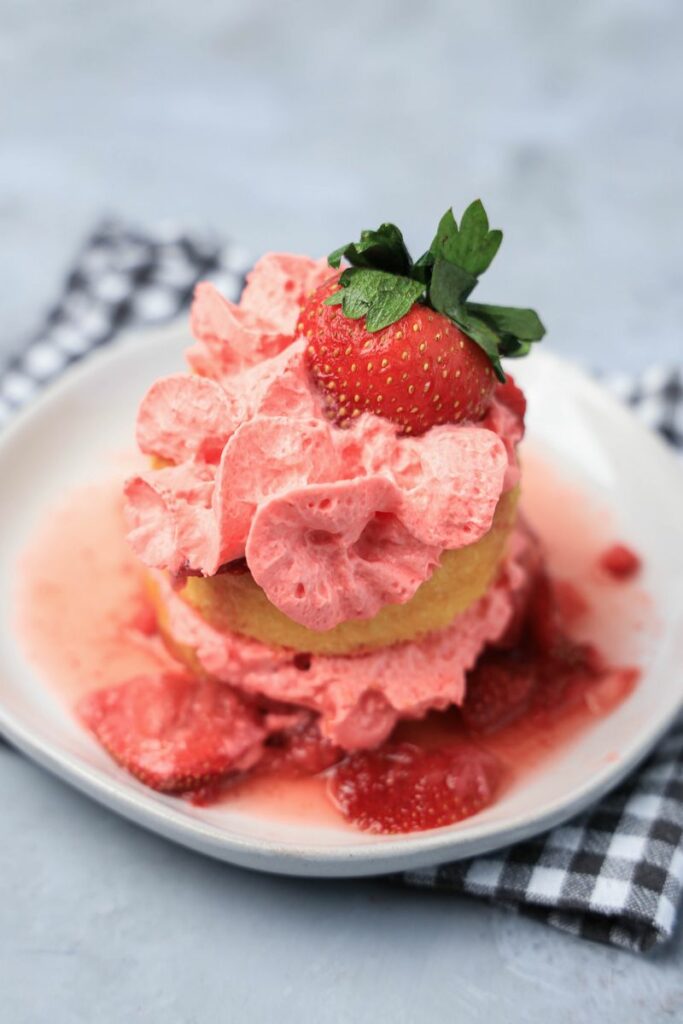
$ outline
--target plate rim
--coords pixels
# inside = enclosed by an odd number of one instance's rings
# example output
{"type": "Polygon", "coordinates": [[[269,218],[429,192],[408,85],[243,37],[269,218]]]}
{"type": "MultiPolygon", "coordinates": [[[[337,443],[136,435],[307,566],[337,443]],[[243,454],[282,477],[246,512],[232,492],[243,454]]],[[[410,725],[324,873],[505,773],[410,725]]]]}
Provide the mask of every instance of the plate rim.
{"type": "MultiPolygon", "coordinates": [[[[454,861],[494,851],[550,829],[585,809],[618,785],[651,751],[683,708],[683,691],[676,704],[659,712],[642,732],[637,733],[617,762],[607,762],[584,784],[533,811],[519,813],[502,827],[499,822],[460,824],[435,830],[363,842],[363,832],[355,845],[337,847],[299,841],[240,836],[232,831],[183,814],[170,803],[171,798],[147,792],[133,779],[112,777],[41,736],[9,708],[0,702],[0,731],[7,740],[40,765],[81,792],[133,822],[203,854],[249,868],[287,875],[330,877],[366,876],[426,866],[446,860],[454,861]]],[[[180,320],[163,326],[129,331],[109,347],[96,350],[70,366],[0,430],[0,452],[12,447],[35,417],[59,401],[98,368],[126,357],[131,351],[162,346],[182,330],[180,320]]],[[[534,353],[534,361],[553,365],[631,431],[636,430],[640,440],[668,462],[683,496],[683,469],[672,448],[634,416],[633,412],[580,367],[551,352],[534,353]]]]}

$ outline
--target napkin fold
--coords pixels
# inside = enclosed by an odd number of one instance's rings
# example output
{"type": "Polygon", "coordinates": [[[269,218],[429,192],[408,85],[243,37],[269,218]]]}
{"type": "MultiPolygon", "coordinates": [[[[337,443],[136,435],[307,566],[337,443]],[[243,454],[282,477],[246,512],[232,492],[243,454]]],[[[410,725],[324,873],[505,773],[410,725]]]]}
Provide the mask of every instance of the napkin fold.
{"type": "MultiPolygon", "coordinates": [[[[473,895],[533,916],[572,934],[635,951],[645,951],[672,936],[683,883],[683,717],[648,759],[625,783],[577,818],[542,835],[493,854],[393,876],[398,884],[473,895]]],[[[109,219],[96,227],[77,255],[56,302],[35,334],[0,369],[0,426],[69,365],[104,344],[112,342],[124,328],[173,320],[188,304],[196,281],[210,278],[229,299],[239,296],[250,261],[248,251],[205,234],[185,232],[170,226],[151,234],[109,219]]],[[[638,377],[616,376],[604,382],[673,445],[683,449],[683,372],[655,365],[638,377]]]]}

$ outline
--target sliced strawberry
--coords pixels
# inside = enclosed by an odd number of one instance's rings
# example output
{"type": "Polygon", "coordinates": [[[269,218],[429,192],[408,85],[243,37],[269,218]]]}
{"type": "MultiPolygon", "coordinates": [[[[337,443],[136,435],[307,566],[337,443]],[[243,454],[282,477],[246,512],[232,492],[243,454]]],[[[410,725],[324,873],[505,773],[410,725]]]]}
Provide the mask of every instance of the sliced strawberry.
{"type": "Polygon", "coordinates": [[[371,412],[395,422],[403,433],[418,435],[438,424],[480,420],[489,405],[496,381],[489,357],[447,317],[417,303],[401,318],[384,329],[371,333],[366,330],[364,319],[354,320],[344,315],[340,306],[325,305],[324,300],[340,288],[335,277],[312,293],[302,308],[298,331],[308,339],[307,360],[311,373],[325,395],[326,407],[330,418],[341,425],[364,412],[371,412]]]}
{"type": "Polygon", "coordinates": [[[271,738],[267,756],[267,767],[269,771],[292,771],[297,774],[312,775],[319,774],[339,761],[343,755],[343,750],[321,735],[318,723],[318,715],[297,715],[293,723],[271,738]]]}
{"type": "Polygon", "coordinates": [[[546,573],[540,572],[537,577],[531,593],[528,612],[528,620],[531,640],[534,646],[541,655],[551,654],[563,640],[565,635],[553,584],[546,573]]]}
{"type": "Polygon", "coordinates": [[[555,580],[553,586],[559,614],[562,622],[570,627],[586,615],[590,606],[583,593],[578,589],[574,583],[568,580],[555,580]]]}
{"type": "Polygon", "coordinates": [[[534,710],[542,715],[556,716],[565,712],[571,707],[582,700],[586,686],[593,684],[600,675],[602,668],[602,663],[596,649],[589,644],[580,644],[563,635],[550,653],[538,655],[538,685],[533,701],[534,710]]]}
{"type": "Polygon", "coordinates": [[[355,753],[333,768],[328,784],[330,796],[343,815],[361,829],[376,833],[402,833],[424,830],[449,825],[478,813],[493,801],[500,778],[500,763],[494,755],[473,746],[451,746],[432,751],[426,751],[410,743],[387,745],[375,751],[355,753]]]}
{"type": "Polygon", "coordinates": [[[539,572],[533,584],[527,604],[521,611],[513,635],[514,645],[487,649],[468,676],[466,695],[461,713],[468,730],[478,734],[489,734],[504,728],[530,712],[535,717],[559,714],[582,700],[587,686],[592,686],[605,673],[605,664],[597,649],[591,645],[574,641],[565,629],[585,612],[587,605],[581,594],[569,583],[551,581],[547,574],[539,572]]]}
{"type": "Polygon", "coordinates": [[[598,677],[603,670],[603,661],[597,649],[591,645],[577,642],[567,634],[565,614],[566,594],[558,593],[555,583],[544,572],[537,577],[530,601],[526,642],[537,668],[539,685],[534,700],[535,707],[545,711],[563,708],[576,697],[583,684],[598,677]]]}
{"type": "Polygon", "coordinates": [[[603,715],[609,713],[623,701],[625,697],[630,695],[640,676],[640,670],[632,667],[606,670],[602,678],[586,692],[584,699],[587,706],[591,712],[597,715],[603,715]]]}
{"type": "Polygon", "coordinates": [[[641,570],[641,561],[639,557],[633,550],[622,544],[615,544],[603,552],[599,560],[600,568],[614,578],[621,581],[633,578],[641,570]]]}
{"type": "Polygon", "coordinates": [[[517,653],[489,650],[479,660],[475,668],[468,674],[466,697],[460,712],[469,731],[481,734],[491,734],[519,719],[530,708],[537,684],[537,675],[535,666],[532,660],[517,653]]]}
{"type": "Polygon", "coordinates": [[[77,712],[114,759],[146,785],[163,792],[180,793],[204,788],[233,772],[251,767],[260,755],[265,732],[256,712],[246,705],[227,685],[210,680],[171,674],[157,674],[137,677],[124,683],[94,692],[80,701],[77,712]]]}
{"type": "Polygon", "coordinates": [[[579,643],[565,634],[551,652],[539,657],[539,685],[534,704],[536,710],[555,717],[582,701],[587,688],[593,686],[608,670],[604,659],[596,647],[591,644],[579,643]]]}

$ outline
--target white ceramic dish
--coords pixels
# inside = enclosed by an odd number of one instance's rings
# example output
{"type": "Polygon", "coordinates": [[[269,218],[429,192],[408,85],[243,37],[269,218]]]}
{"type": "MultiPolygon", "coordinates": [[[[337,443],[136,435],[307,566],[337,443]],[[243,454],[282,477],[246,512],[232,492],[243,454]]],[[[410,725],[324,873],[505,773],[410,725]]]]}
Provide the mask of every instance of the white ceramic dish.
{"type": "Polygon", "coordinates": [[[576,369],[554,357],[538,352],[515,368],[530,401],[529,434],[546,448],[561,469],[616,509],[621,532],[636,544],[647,565],[646,585],[656,602],[661,631],[636,692],[615,713],[601,720],[553,761],[552,771],[536,773],[479,816],[456,826],[400,837],[378,837],[329,826],[300,825],[271,821],[227,807],[199,808],[149,791],[116,767],[55,698],[24,659],[12,623],[17,556],[42,513],[70,487],[101,474],[102,452],[130,447],[137,404],[146,387],[161,374],[179,369],[187,332],[175,327],[135,336],[73,370],[0,436],[0,479],[4,482],[0,511],[0,731],[27,754],[77,788],[133,821],[209,855],[256,869],[310,876],[359,876],[411,868],[482,853],[538,833],[570,817],[612,787],[651,749],[683,703],[683,474],[674,456],[610,396],[576,369]],[[618,752],[614,760],[605,761],[605,750],[618,752]]]}

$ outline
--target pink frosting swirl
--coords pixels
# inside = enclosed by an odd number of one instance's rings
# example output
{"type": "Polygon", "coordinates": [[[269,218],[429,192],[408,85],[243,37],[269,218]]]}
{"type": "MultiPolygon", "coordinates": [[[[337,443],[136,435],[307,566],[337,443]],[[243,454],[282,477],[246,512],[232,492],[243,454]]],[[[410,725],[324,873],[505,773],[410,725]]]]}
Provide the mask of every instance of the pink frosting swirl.
{"type": "Polygon", "coordinates": [[[182,598],[165,575],[157,575],[157,584],[166,612],[170,632],[178,642],[192,647],[204,669],[213,677],[249,693],[305,707],[319,714],[322,733],[345,750],[368,749],[384,741],[400,718],[421,718],[430,710],[440,710],[464,700],[467,673],[486,644],[499,642],[518,610],[524,603],[540,557],[536,540],[522,524],[512,533],[502,573],[486,594],[455,619],[450,626],[412,641],[358,656],[312,656],[306,668],[300,667],[292,651],[268,646],[250,638],[214,629],[182,598]]]}
{"type": "Polygon", "coordinates": [[[229,560],[246,556],[251,573],[273,603],[292,619],[312,629],[324,630],[350,618],[369,618],[385,604],[407,602],[434,570],[443,551],[474,543],[489,530],[500,494],[517,481],[515,446],[522,434],[522,420],[496,399],[483,423],[438,426],[417,438],[399,437],[391,422],[366,413],[347,430],[334,426],[324,417],[320,398],[304,364],[306,340],[295,336],[301,300],[330,275],[327,265],[303,257],[269,253],[255,265],[239,305],[226,301],[209,283],[198,286],[190,320],[197,341],[187,355],[194,374],[176,374],[154,383],[140,405],[136,435],[141,452],[168,460],[174,465],[141,473],[126,483],[126,512],[130,543],[145,564],[176,574],[192,570],[210,576],[229,560]]]}

